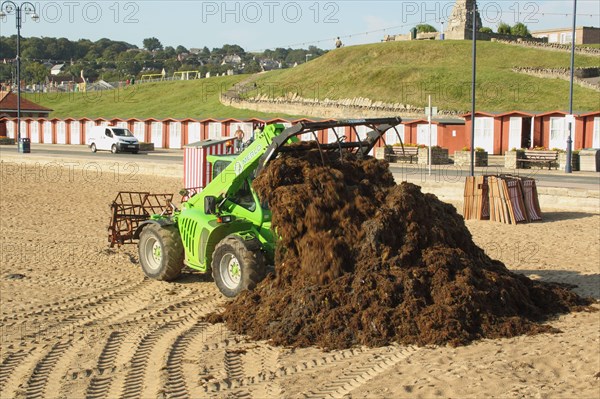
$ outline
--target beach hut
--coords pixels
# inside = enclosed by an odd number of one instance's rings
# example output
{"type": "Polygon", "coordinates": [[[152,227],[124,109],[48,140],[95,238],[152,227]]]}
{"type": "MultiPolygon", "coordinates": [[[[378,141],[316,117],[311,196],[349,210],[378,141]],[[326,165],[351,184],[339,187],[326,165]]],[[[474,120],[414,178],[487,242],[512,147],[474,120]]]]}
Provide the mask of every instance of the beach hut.
{"type": "Polygon", "coordinates": [[[223,138],[223,126],[220,119],[214,118],[205,118],[201,120],[203,131],[202,137],[204,141],[210,139],[217,140],[223,138]]]}
{"type": "Polygon", "coordinates": [[[164,125],[162,121],[154,118],[147,118],[146,121],[148,127],[147,128],[149,132],[149,139],[151,143],[153,143],[155,148],[164,148],[164,125]]]}
{"type": "Polygon", "coordinates": [[[600,149],[600,110],[592,112],[582,113],[577,116],[576,120],[578,135],[582,140],[576,144],[580,144],[575,148],[591,148],[600,149]]]}
{"type": "Polygon", "coordinates": [[[253,131],[255,126],[253,122],[249,122],[241,119],[229,118],[222,121],[223,127],[223,134],[226,136],[234,136],[234,133],[240,128],[244,133],[244,137],[246,140],[252,137],[253,131]]]}
{"type": "Polygon", "coordinates": [[[146,134],[147,130],[147,125],[146,120],[138,118],[130,118],[126,121],[128,122],[129,129],[132,133],[138,140],[140,142],[148,142],[146,134]]]}
{"type": "Polygon", "coordinates": [[[173,149],[181,149],[183,145],[183,134],[182,123],[180,120],[172,118],[168,118],[163,120],[165,136],[165,147],[173,149]]]}
{"type": "Polygon", "coordinates": [[[231,145],[227,145],[233,138],[222,138],[217,140],[210,139],[188,144],[184,148],[184,187],[189,191],[190,195],[203,189],[212,179],[212,168],[207,159],[208,155],[213,155],[226,154],[231,145]]]}
{"type": "Polygon", "coordinates": [[[472,146],[482,148],[490,154],[500,154],[501,149],[500,145],[501,119],[497,117],[498,113],[482,112],[480,111],[475,113],[475,132],[474,143],[471,143],[472,115],[469,113],[463,115],[466,121],[465,124],[465,135],[464,146],[470,147],[472,146]]]}
{"type": "MultiPolygon", "coordinates": [[[[432,146],[439,146],[443,148],[448,149],[450,153],[460,150],[466,146],[468,146],[468,142],[465,136],[465,121],[461,119],[451,119],[437,118],[432,120],[431,125],[431,142],[432,146]]],[[[404,131],[403,143],[410,144],[429,145],[429,125],[428,120],[423,118],[403,121],[404,131]]]]}
{"type": "Polygon", "coordinates": [[[199,119],[188,118],[181,121],[184,125],[184,141],[185,145],[196,142],[201,141],[202,137],[202,124],[199,119]]]}

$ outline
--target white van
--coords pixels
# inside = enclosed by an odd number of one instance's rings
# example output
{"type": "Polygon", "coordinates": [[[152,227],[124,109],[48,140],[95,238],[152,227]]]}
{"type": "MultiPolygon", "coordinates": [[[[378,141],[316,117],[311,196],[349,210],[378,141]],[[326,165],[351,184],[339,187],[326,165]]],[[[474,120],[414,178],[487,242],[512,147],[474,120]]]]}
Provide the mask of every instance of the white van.
{"type": "Polygon", "coordinates": [[[125,152],[138,153],[139,149],[139,142],[128,129],[114,126],[93,126],[88,137],[87,143],[92,152],[103,150],[111,151],[112,153],[125,152]]]}

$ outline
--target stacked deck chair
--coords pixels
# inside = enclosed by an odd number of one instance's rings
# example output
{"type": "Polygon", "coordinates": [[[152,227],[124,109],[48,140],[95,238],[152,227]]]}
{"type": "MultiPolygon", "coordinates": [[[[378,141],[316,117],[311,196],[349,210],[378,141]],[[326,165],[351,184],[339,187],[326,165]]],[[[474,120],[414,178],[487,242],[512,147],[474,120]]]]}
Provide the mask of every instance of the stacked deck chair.
{"type": "Polygon", "coordinates": [[[489,220],[509,224],[516,224],[542,220],[535,180],[530,178],[525,178],[509,175],[501,175],[497,176],[487,176],[467,177],[465,184],[463,213],[465,220],[489,220]]]}

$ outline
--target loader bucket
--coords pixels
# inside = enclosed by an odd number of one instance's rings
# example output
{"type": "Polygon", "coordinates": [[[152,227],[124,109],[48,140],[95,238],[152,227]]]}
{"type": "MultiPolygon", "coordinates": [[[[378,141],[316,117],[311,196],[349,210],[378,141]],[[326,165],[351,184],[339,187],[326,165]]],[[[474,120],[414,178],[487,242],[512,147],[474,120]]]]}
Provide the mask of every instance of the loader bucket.
{"type": "Polygon", "coordinates": [[[108,228],[108,239],[110,247],[119,246],[133,243],[133,236],[140,222],[147,220],[153,215],[170,215],[172,211],[171,203],[173,198],[173,194],[152,194],[145,192],[119,192],[111,205],[112,214],[108,228]]]}
{"type": "Polygon", "coordinates": [[[302,122],[286,129],[279,135],[275,137],[259,161],[257,172],[261,171],[269,161],[273,159],[281,152],[308,150],[315,147],[311,146],[291,147],[287,145],[291,138],[304,135],[310,136],[316,144],[316,148],[320,151],[323,164],[325,164],[324,152],[337,152],[342,163],[345,153],[352,153],[360,157],[364,157],[379,143],[386,145],[384,135],[388,130],[393,129],[402,147],[402,141],[396,126],[402,122],[402,118],[394,117],[392,118],[356,119],[315,122],[302,122]],[[333,142],[321,143],[318,132],[329,129],[335,137],[333,142]],[[371,129],[361,140],[356,128],[362,126],[371,129]],[[349,131],[352,135],[357,141],[348,141],[346,135],[349,131]]]}

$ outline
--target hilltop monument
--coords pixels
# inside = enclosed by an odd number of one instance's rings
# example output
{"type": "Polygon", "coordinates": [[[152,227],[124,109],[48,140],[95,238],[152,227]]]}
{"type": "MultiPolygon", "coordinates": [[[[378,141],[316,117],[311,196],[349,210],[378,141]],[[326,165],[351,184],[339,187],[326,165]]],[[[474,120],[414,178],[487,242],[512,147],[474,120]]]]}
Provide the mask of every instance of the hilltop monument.
{"type": "MultiPolygon", "coordinates": [[[[474,0],[457,0],[452,11],[452,13],[448,21],[447,28],[445,31],[445,40],[470,40],[472,37],[472,14],[473,4],[477,2],[474,0]]],[[[476,12],[476,18],[477,30],[483,26],[478,9],[476,12]]]]}
{"type": "MultiPolygon", "coordinates": [[[[444,36],[442,39],[439,33],[420,33],[416,34],[410,33],[404,34],[386,35],[382,41],[435,40],[472,40],[473,34],[473,6],[477,4],[476,0],[456,0],[444,30],[444,36]]],[[[479,32],[483,25],[481,15],[477,7],[475,11],[476,35],[476,39],[482,41],[490,41],[499,40],[520,42],[525,41],[547,43],[549,38],[522,37],[509,34],[503,34],[495,32],[479,32]]]]}

